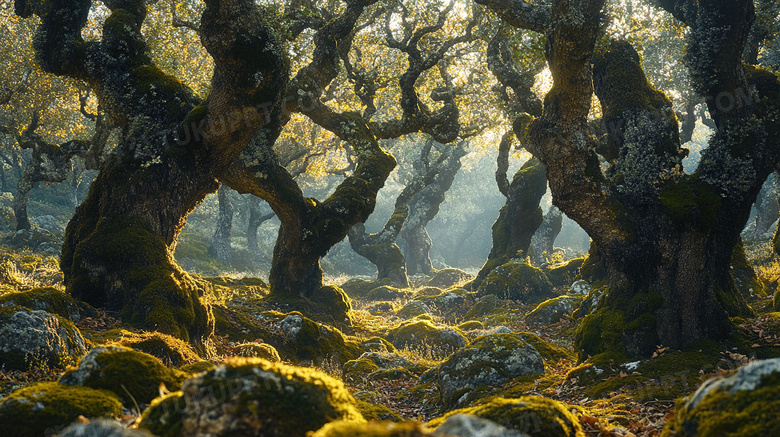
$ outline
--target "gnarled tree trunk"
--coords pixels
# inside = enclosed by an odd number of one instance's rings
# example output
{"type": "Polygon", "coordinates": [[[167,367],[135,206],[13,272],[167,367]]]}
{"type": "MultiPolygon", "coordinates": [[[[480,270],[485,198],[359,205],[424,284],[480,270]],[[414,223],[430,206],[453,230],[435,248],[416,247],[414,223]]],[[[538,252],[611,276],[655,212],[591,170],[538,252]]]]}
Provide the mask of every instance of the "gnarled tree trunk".
{"type": "Polygon", "coordinates": [[[209,193],[217,189],[216,177],[226,169],[267,119],[257,115],[257,106],[278,108],[288,78],[287,68],[278,39],[253,2],[245,0],[207,1],[201,22],[202,41],[216,63],[210,96],[205,103],[194,109],[192,92],[174,77],[165,74],[151,62],[140,30],[146,14],[143,0],[106,3],[112,11],[105,21],[101,41],[83,42],[80,32],[86,23],[92,1],[16,1],[16,13],[23,17],[38,15],[42,21],[34,44],[39,63],[46,72],[81,79],[91,86],[111,119],[124,129],[116,153],[105,161],[87,196],[67,226],[61,262],[67,290],[76,297],[98,307],[119,312],[125,321],[200,344],[209,337],[214,326],[208,306],[199,298],[205,287],[182,271],[173,260],[172,252],[187,215],[209,193]],[[244,59],[249,47],[264,47],[268,50],[254,52],[244,59]],[[242,121],[241,125],[228,123],[226,114],[242,121]]]}
{"type": "Polygon", "coordinates": [[[703,339],[723,339],[733,328],[728,316],[747,315],[751,312],[734,285],[729,269],[732,255],[759,189],[780,158],[778,113],[780,84],[774,74],[741,64],[742,49],[753,20],[753,1],[709,2],[661,0],[659,4],[691,27],[688,63],[696,90],[704,98],[717,129],[694,175],[681,172],[681,162],[686,152],[680,146],[677,121],[667,97],[648,83],[635,50],[627,42],[608,42],[595,51],[603,0],[555,1],[552,6],[546,53],[555,84],[546,97],[543,116],[533,122],[529,133],[534,154],[545,164],[554,204],[585,229],[598,247],[608,278],[607,290],[595,312],[584,319],[576,337],[583,357],[606,352],[648,357],[658,345],[679,349],[703,339]],[[587,121],[594,84],[608,135],[605,142],[590,134],[587,121]],[[609,161],[609,168],[603,173],[596,151],[609,161]],[[728,96],[737,105],[725,105],[728,96]]]}

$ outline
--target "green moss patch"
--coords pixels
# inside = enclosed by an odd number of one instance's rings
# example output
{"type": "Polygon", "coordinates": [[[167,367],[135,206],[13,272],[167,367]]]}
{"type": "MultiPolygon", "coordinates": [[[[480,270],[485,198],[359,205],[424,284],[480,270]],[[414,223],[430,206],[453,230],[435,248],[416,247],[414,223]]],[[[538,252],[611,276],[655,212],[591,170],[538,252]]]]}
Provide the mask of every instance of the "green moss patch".
{"type": "Polygon", "coordinates": [[[244,359],[232,358],[212,371],[190,379],[184,385],[181,392],[155,401],[143,416],[139,426],[160,435],[167,436],[201,435],[207,432],[222,435],[262,435],[272,437],[304,437],[309,432],[317,430],[330,421],[339,419],[363,423],[364,419],[355,406],[355,401],[341,382],[315,370],[270,362],[260,359],[244,359]]]}
{"type": "Polygon", "coordinates": [[[456,329],[444,326],[436,326],[432,322],[425,320],[412,320],[390,330],[388,334],[387,338],[396,348],[408,348],[412,349],[423,350],[433,356],[444,357],[467,344],[466,337],[456,329]]]}
{"type": "Polygon", "coordinates": [[[310,436],[313,437],[420,437],[433,436],[421,424],[414,422],[381,422],[359,423],[340,421],[328,423],[322,428],[310,436]]]}
{"type": "Polygon", "coordinates": [[[495,422],[510,429],[516,430],[535,437],[584,437],[585,435],[576,416],[569,412],[565,405],[553,400],[541,397],[525,396],[518,398],[510,399],[494,397],[479,405],[467,408],[454,410],[430,422],[428,426],[435,427],[440,425],[449,417],[456,414],[468,414],[478,416],[495,422]]]}
{"type": "Polygon", "coordinates": [[[514,300],[529,304],[538,304],[547,299],[555,297],[552,284],[542,270],[525,263],[512,262],[497,267],[490,272],[477,290],[478,295],[483,296],[487,294],[492,294],[502,298],[514,300]]]}
{"type": "Polygon", "coordinates": [[[38,437],[58,432],[81,416],[92,418],[104,417],[115,418],[121,414],[121,402],[112,392],[84,387],[71,387],[52,382],[46,382],[37,384],[15,391],[0,401],[0,435],[19,437],[38,437]]]}
{"type": "Polygon", "coordinates": [[[159,388],[162,383],[168,390],[177,390],[188,375],[180,371],[166,368],[158,359],[150,355],[130,349],[121,347],[99,347],[94,349],[82,359],[77,368],[69,369],[60,379],[61,384],[73,386],[81,386],[109,390],[121,398],[126,405],[132,405],[136,403],[148,403],[159,395],[159,388]]]}
{"type": "Polygon", "coordinates": [[[42,310],[62,317],[74,322],[79,322],[80,318],[79,307],[79,303],[70,295],[52,287],[46,287],[44,288],[35,288],[31,290],[9,293],[0,295],[0,306],[9,305],[16,305],[25,307],[34,310],[42,310]]]}

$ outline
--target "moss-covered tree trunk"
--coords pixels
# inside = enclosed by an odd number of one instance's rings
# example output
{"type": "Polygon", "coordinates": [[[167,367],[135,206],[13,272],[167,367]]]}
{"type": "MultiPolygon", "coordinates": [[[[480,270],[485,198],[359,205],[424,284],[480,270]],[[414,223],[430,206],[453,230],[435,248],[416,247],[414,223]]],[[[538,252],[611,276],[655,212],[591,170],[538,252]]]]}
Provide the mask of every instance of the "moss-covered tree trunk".
{"type": "Polygon", "coordinates": [[[554,204],[584,228],[597,246],[607,272],[607,289],[595,312],[584,319],[576,337],[583,356],[607,352],[649,356],[658,344],[679,349],[703,339],[723,340],[733,329],[728,316],[751,314],[735,285],[729,269],[734,249],[758,192],[780,157],[778,144],[780,84],[772,73],[742,64],[742,50],[754,17],[752,1],[708,2],[661,0],[659,4],[691,27],[687,59],[695,89],[704,98],[717,129],[694,174],[682,173],[681,162],[687,151],[680,147],[677,121],[668,98],[649,84],[642,70],[639,56],[627,42],[608,42],[597,44],[603,0],[587,0],[579,2],[553,1],[548,33],[547,57],[555,84],[545,98],[544,114],[532,123],[529,135],[533,152],[545,164],[554,204]],[[606,139],[591,134],[587,121],[594,86],[602,108],[606,139]],[[603,172],[599,154],[608,161],[603,172]]]}
{"type": "Polygon", "coordinates": [[[143,1],[107,2],[111,12],[104,23],[101,41],[84,42],[80,33],[87,21],[91,0],[46,2],[16,1],[16,13],[23,17],[38,15],[42,21],[34,43],[38,62],[46,72],[81,79],[91,86],[110,118],[124,130],[116,153],[105,161],[85,200],[77,209],[67,227],[61,262],[67,290],[76,297],[98,307],[119,312],[127,322],[171,334],[199,345],[210,335],[213,325],[207,303],[202,298],[205,288],[175,265],[172,254],[187,215],[209,193],[217,189],[216,178],[233,160],[267,120],[257,115],[257,106],[278,107],[287,81],[287,67],[276,35],[251,0],[207,1],[201,22],[202,42],[216,63],[211,92],[206,102],[195,109],[193,93],[174,77],[166,75],[150,61],[140,29],[147,13],[143,1]],[[229,114],[242,123],[227,124],[223,118],[229,114]]]}
{"type": "MultiPolygon", "coordinates": [[[[541,208],[539,204],[546,191],[546,176],[544,166],[535,158],[529,159],[516,173],[510,182],[507,177],[509,158],[513,148],[513,138],[518,137],[522,147],[527,140],[524,131],[516,135],[511,131],[504,134],[500,142],[495,176],[499,190],[507,199],[492,227],[492,246],[485,263],[476,276],[466,287],[476,290],[493,269],[515,258],[524,258],[527,254],[533,236],[543,220],[541,208]]],[[[499,31],[488,45],[486,54],[489,68],[504,89],[498,95],[504,101],[516,131],[523,131],[534,117],[541,114],[542,104],[533,91],[536,73],[542,68],[541,63],[529,71],[520,71],[515,68],[505,31],[499,31]],[[507,87],[513,91],[512,96],[507,93],[507,87]]]]}
{"type": "Polygon", "coordinates": [[[497,267],[508,262],[514,258],[525,258],[534,234],[543,221],[542,210],[539,204],[547,188],[546,174],[543,165],[535,158],[530,158],[514,176],[512,181],[507,188],[507,203],[499,210],[499,216],[492,228],[493,245],[485,263],[469,286],[472,289],[477,289],[492,270],[497,267]]]}

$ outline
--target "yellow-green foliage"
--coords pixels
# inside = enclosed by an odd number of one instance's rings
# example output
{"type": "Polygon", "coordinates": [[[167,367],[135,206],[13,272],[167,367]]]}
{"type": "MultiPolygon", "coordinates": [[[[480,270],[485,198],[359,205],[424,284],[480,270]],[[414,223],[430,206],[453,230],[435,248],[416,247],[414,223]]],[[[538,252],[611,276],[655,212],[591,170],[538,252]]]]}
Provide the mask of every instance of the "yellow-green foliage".
{"type": "Polygon", "coordinates": [[[47,435],[52,435],[74,421],[81,415],[88,418],[107,417],[111,418],[118,417],[121,413],[121,404],[118,398],[111,392],[83,387],[71,387],[52,382],[46,382],[37,384],[15,391],[0,401],[0,435],[11,437],[39,437],[47,435]]]}
{"type": "Polygon", "coordinates": [[[400,423],[392,422],[381,422],[359,423],[340,421],[336,421],[327,424],[310,437],[420,437],[433,436],[427,430],[418,423],[414,422],[404,422],[400,423]]]}
{"type": "Polygon", "coordinates": [[[313,369],[291,366],[255,358],[230,358],[216,369],[189,380],[180,392],[155,400],[143,415],[140,426],[160,436],[179,436],[183,433],[199,433],[199,427],[209,414],[219,411],[224,412],[225,405],[230,405],[229,410],[235,412],[238,427],[249,435],[304,437],[307,432],[317,430],[330,421],[339,419],[356,422],[366,421],[355,406],[355,401],[340,381],[313,369]]]}
{"type": "Polygon", "coordinates": [[[728,391],[716,389],[707,394],[693,409],[686,408],[686,398],[678,399],[676,415],[668,424],[662,435],[668,437],[694,437],[744,437],[776,435],[780,427],[780,373],[776,372],[763,378],[760,384],[753,390],[741,390],[731,395],[728,391]]]}
{"type": "Polygon", "coordinates": [[[553,400],[541,397],[529,396],[524,396],[519,398],[511,399],[494,397],[479,405],[451,411],[429,423],[430,427],[438,427],[450,416],[456,414],[465,414],[478,416],[495,422],[505,427],[523,432],[533,437],[585,437],[584,433],[577,418],[571,413],[565,405],[553,400]]]}
{"type": "Polygon", "coordinates": [[[92,388],[109,390],[119,396],[126,405],[132,405],[134,401],[140,403],[148,403],[159,395],[159,386],[163,383],[168,390],[177,390],[188,375],[175,369],[168,369],[155,357],[135,350],[119,347],[112,347],[102,352],[95,349],[83,359],[78,368],[69,369],[60,379],[61,383],[71,385],[81,385],[92,388]]]}

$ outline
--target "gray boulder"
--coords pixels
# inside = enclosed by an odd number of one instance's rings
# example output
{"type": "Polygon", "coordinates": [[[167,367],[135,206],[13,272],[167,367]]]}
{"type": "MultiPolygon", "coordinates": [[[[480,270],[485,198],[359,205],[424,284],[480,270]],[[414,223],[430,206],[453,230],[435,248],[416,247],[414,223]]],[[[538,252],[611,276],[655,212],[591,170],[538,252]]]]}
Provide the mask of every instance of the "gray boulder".
{"type": "Polygon", "coordinates": [[[471,415],[461,414],[456,414],[447,418],[447,420],[435,430],[434,435],[438,436],[477,437],[528,437],[528,435],[514,430],[509,429],[494,422],[486,419],[471,415]]]}
{"type": "Polygon", "coordinates": [[[476,339],[469,345],[460,349],[450,356],[439,366],[438,375],[438,384],[440,393],[446,404],[451,405],[458,404],[467,398],[469,393],[480,386],[498,386],[520,376],[540,374],[544,373],[543,359],[539,352],[520,335],[515,333],[485,335],[476,339]]]}
{"type": "Polygon", "coordinates": [[[153,435],[143,430],[131,429],[126,428],[116,421],[103,419],[94,420],[87,424],[75,423],[67,427],[60,433],[55,437],[154,437],[153,435]]]}
{"type": "Polygon", "coordinates": [[[34,310],[14,305],[0,306],[0,366],[4,366],[6,370],[26,370],[36,365],[43,365],[62,368],[74,362],[87,351],[85,341],[80,332],[73,323],[63,318],[41,310],[34,310]]]}

